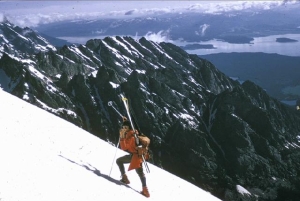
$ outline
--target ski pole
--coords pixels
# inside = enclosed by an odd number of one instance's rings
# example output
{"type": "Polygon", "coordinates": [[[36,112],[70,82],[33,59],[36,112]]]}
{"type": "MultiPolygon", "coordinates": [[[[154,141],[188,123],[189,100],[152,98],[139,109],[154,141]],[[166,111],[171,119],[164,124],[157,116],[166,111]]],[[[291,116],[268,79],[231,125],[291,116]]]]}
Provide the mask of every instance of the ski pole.
{"type": "Polygon", "coordinates": [[[108,104],[108,106],[110,106],[122,117],[124,116],[113,106],[112,101],[109,101],[108,104]]]}
{"type": "Polygon", "coordinates": [[[119,138],[116,148],[115,154],[113,160],[112,165],[110,170],[109,177],[110,177],[112,170],[113,166],[116,156],[116,155],[120,141],[120,138],[119,138]]]}

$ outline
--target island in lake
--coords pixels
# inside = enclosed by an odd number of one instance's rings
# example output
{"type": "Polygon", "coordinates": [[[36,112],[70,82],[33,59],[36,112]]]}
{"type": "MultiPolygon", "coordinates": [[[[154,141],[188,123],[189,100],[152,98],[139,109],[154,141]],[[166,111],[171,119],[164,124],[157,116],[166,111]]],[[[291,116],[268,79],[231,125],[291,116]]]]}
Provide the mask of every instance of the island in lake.
{"type": "Polygon", "coordinates": [[[283,38],[276,38],[276,42],[283,43],[294,42],[298,42],[298,40],[287,38],[281,37],[283,38]]]}
{"type": "Polygon", "coordinates": [[[211,44],[189,44],[187,45],[186,45],[182,47],[181,48],[185,50],[190,50],[205,49],[217,49],[211,44]]]}

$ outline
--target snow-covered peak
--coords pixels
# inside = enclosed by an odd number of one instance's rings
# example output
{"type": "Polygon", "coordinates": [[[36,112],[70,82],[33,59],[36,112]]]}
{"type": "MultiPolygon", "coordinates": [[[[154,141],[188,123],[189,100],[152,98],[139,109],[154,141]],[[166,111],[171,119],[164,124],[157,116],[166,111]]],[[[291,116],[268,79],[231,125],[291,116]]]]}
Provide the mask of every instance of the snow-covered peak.
{"type": "Polygon", "coordinates": [[[0,23],[0,53],[3,54],[4,52],[9,55],[24,58],[24,53],[31,54],[33,53],[44,52],[51,50],[56,51],[56,48],[52,45],[44,38],[39,35],[38,35],[32,30],[28,28],[21,28],[17,26],[12,25],[9,21],[0,23]]]}
{"type": "MultiPolygon", "coordinates": [[[[71,201],[120,200],[126,198],[133,200],[148,200],[139,193],[141,186],[140,181],[134,170],[127,173],[131,182],[130,186],[122,185],[119,181],[120,174],[114,159],[115,152],[117,157],[127,154],[119,149],[116,153],[116,148],[108,143],[62,119],[32,105],[5,92],[0,89],[0,120],[1,124],[0,129],[0,134],[1,138],[0,145],[1,171],[0,169],[0,200],[7,201],[27,200],[34,201],[48,201],[53,200],[60,201],[73,200],[71,201]]],[[[192,201],[194,200],[217,201],[217,198],[197,187],[159,168],[148,163],[151,173],[146,174],[148,187],[151,195],[150,200],[182,200],[187,198],[192,201]]]]}

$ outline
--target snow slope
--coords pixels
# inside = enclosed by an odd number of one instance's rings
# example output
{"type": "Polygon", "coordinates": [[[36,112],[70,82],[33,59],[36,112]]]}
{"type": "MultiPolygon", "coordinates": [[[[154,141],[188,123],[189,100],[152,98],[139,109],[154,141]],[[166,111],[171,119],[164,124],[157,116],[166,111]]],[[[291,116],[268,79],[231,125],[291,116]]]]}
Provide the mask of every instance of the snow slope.
{"type": "MultiPolygon", "coordinates": [[[[182,200],[187,199],[191,201],[195,200],[215,201],[220,200],[207,192],[159,168],[148,163],[151,173],[146,174],[148,187],[151,195],[151,198],[146,198],[138,193],[141,189],[141,183],[135,171],[130,171],[128,175],[131,182],[129,186],[122,185],[119,181],[120,175],[118,168],[113,159],[117,148],[102,140],[66,121],[32,105],[0,89],[0,159],[1,163],[0,168],[0,201],[80,201],[117,200],[130,199],[131,201],[140,200],[182,200]],[[109,175],[112,165],[114,165],[110,177],[109,175]]],[[[126,154],[121,150],[117,150],[117,157],[126,154]]]]}

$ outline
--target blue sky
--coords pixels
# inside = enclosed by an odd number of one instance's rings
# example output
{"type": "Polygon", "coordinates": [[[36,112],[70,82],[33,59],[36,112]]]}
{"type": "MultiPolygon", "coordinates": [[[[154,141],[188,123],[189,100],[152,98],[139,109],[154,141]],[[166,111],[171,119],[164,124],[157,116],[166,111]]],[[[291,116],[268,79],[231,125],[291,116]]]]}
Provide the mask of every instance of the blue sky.
{"type": "Polygon", "coordinates": [[[226,12],[232,10],[238,10],[259,8],[260,9],[270,9],[283,4],[282,2],[295,3],[300,1],[280,1],[0,1],[0,20],[2,21],[5,16],[8,20],[17,25],[22,27],[27,26],[32,27],[37,26],[42,23],[48,23],[66,20],[91,19],[110,17],[118,18],[133,17],[144,15],[156,15],[168,12],[188,12],[192,11],[197,12],[215,13],[226,12]]]}

